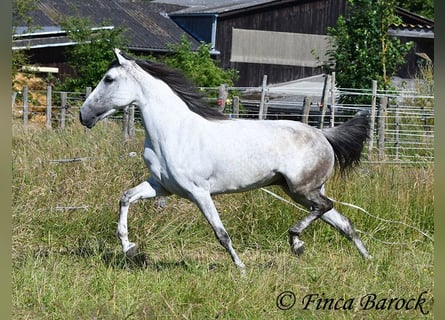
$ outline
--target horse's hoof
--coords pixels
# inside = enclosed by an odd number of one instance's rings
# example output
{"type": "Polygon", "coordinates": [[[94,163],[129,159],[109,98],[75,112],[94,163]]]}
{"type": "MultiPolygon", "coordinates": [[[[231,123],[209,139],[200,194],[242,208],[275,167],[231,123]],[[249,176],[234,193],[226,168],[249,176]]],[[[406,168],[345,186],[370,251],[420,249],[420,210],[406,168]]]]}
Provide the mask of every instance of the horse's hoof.
{"type": "Polygon", "coordinates": [[[295,255],[300,256],[304,251],[304,242],[298,239],[295,239],[292,244],[291,247],[292,250],[295,255]]]}
{"type": "Polygon", "coordinates": [[[137,247],[135,243],[131,243],[130,242],[129,247],[125,253],[126,256],[130,258],[135,256],[137,253],[137,247]]]}

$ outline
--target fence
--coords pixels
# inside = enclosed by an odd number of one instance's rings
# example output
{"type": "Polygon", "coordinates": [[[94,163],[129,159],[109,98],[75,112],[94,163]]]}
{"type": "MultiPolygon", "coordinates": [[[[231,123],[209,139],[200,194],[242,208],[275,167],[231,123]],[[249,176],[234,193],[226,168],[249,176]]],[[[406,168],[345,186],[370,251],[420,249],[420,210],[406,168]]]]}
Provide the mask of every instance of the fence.
{"type": "MultiPolygon", "coordinates": [[[[419,163],[432,163],[434,159],[434,96],[425,96],[412,91],[398,91],[386,92],[377,90],[377,83],[373,82],[372,89],[365,90],[335,88],[335,74],[326,77],[323,86],[314,86],[314,88],[287,88],[285,94],[281,91],[277,95],[275,89],[267,85],[267,76],[263,77],[262,87],[229,87],[225,85],[213,88],[199,88],[208,98],[210,104],[234,118],[267,119],[285,119],[304,122],[320,128],[338,125],[352,117],[358,112],[365,111],[369,113],[371,122],[370,139],[364,151],[364,157],[368,162],[419,163]],[[341,103],[348,97],[358,97],[366,98],[370,103],[356,104],[341,103]]],[[[28,125],[28,120],[37,117],[43,118],[46,128],[60,127],[64,128],[67,124],[77,121],[79,108],[87,95],[92,91],[89,87],[82,93],[54,92],[50,86],[44,91],[35,91],[31,94],[25,85],[22,92],[13,93],[13,114],[23,119],[24,126],[28,125]],[[36,105],[36,94],[46,101],[45,105],[36,105]]],[[[126,140],[135,134],[135,122],[140,118],[137,110],[130,107],[111,119],[123,122],[123,135],[126,140]]]]}
{"type": "Polygon", "coordinates": [[[91,92],[91,88],[87,88],[85,92],[67,92],[53,91],[51,86],[48,86],[46,90],[36,90],[30,91],[25,84],[22,91],[12,93],[12,112],[13,116],[22,118],[24,126],[28,125],[28,121],[32,119],[39,123],[44,123],[47,128],[59,127],[63,129],[67,123],[72,123],[78,119],[78,112],[87,95],[91,92]]]}

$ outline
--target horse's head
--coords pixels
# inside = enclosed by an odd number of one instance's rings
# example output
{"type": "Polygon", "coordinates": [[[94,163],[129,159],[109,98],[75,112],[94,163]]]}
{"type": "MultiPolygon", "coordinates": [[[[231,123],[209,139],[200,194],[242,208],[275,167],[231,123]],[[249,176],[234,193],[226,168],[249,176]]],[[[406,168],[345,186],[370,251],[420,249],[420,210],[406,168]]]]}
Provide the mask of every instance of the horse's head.
{"type": "Polygon", "coordinates": [[[130,76],[135,65],[133,60],[126,59],[121,53],[119,49],[113,49],[117,60],[111,64],[108,70],[97,86],[85,101],[80,110],[80,122],[86,127],[91,128],[99,121],[119,110],[135,102],[137,95],[137,86],[135,86],[134,79],[130,76]]]}

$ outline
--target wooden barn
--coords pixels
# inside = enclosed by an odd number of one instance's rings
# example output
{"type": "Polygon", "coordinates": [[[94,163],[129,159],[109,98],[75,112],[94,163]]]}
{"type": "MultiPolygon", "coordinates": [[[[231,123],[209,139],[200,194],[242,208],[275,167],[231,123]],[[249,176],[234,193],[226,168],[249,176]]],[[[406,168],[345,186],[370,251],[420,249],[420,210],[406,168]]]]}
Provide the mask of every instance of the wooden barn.
{"type": "Polygon", "coordinates": [[[267,74],[269,83],[278,83],[306,77],[321,73],[313,54],[311,50],[316,50],[318,54],[322,54],[327,47],[327,27],[335,24],[338,16],[344,14],[346,9],[346,0],[330,0],[302,1],[290,0],[268,1],[262,1],[246,1],[239,3],[200,8],[195,6],[172,13],[170,17],[188,32],[200,40],[212,43],[215,52],[219,53],[219,58],[222,67],[238,69],[240,77],[238,85],[245,86],[255,86],[259,85],[264,74],[267,74]]]}
{"type": "Polygon", "coordinates": [[[430,63],[434,64],[434,21],[400,8],[396,8],[396,14],[401,18],[402,22],[401,24],[392,26],[388,31],[388,34],[395,36],[401,39],[402,42],[412,41],[415,44],[413,48],[406,58],[406,63],[398,72],[397,76],[407,79],[413,78],[418,70],[418,65],[421,64],[430,63]]]}
{"type": "Polygon", "coordinates": [[[167,13],[179,10],[185,7],[172,4],[155,3],[148,1],[136,2],[113,0],[39,0],[34,3],[35,9],[29,12],[33,20],[33,26],[39,26],[30,33],[27,27],[22,25],[20,21],[13,21],[16,30],[13,36],[12,50],[26,49],[30,55],[32,64],[48,67],[57,67],[63,74],[66,70],[66,54],[75,43],[68,37],[66,32],[61,28],[58,21],[62,18],[72,16],[76,17],[89,18],[94,30],[118,28],[123,28],[125,37],[128,42],[128,49],[137,54],[164,54],[170,52],[168,44],[178,44],[182,36],[186,36],[192,43],[193,48],[197,48],[200,43],[170,19],[167,13]]]}
{"type": "MultiPolygon", "coordinates": [[[[165,54],[170,51],[168,45],[178,43],[184,34],[189,38],[195,48],[203,41],[212,45],[211,52],[223,68],[232,68],[239,71],[238,86],[260,86],[264,74],[268,75],[268,83],[273,84],[291,81],[321,74],[315,55],[322,56],[328,46],[327,27],[335,25],[339,16],[347,13],[347,0],[158,0],[150,1],[120,0],[40,0],[35,3],[36,10],[30,12],[40,29],[28,34],[25,27],[17,28],[13,41],[13,49],[29,48],[32,55],[31,62],[45,66],[63,66],[66,51],[74,45],[57,23],[59,17],[74,15],[90,18],[97,28],[125,28],[130,50],[136,53],[165,54]]],[[[399,37],[404,41],[414,41],[415,47],[408,56],[406,65],[402,67],[398,75],[404,79],[414,76],[419,61],[428,60],[434,61],[434,22],[397,7],[396,13],[402,18],[403,24],[390,28],[389,33],[399,37]]]]}
{"type": "MultiPolygon", "coordinates": [[[[176,23],[198,40],[212,44],[212,51],[220,61],[222,67],[235,69],[239,71],[240,78],[237,84],[241,86],[259,86],[263,75],[267,73],[269,83],[279,83],[316,75],[322,73],[313,54],[322,56],[328,46],[327,28],[335,25],[339,16],[347,13],[347,0],[234,0],[208,1],[188,0],[181,1],[173,0],[155,0],[159,2],[179,3],[190,7],[168,14],[176,23]]],[[[407,63],[401,70],[400,77],[414,76],[418,59],[425,55],[434,60],[434,22],[397,7],[396,13],[403,19],[403,24],[391,29],[392,34],[402,37],[405,41],[415,41],[414,51],[409,55],[407,63]]]]}

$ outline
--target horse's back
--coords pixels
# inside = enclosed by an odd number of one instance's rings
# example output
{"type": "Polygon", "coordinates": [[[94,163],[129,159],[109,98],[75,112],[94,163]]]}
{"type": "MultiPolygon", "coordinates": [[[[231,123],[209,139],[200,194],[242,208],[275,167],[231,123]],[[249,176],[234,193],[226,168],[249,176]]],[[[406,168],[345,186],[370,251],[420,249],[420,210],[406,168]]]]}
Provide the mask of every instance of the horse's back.
{"type": "Polygon", "coordinates": [[[209,184],[215,193],[233,191],[241,189],[252,189],[262,186],[287,181],[297,184],[314,173],[322,179],[329,175],[333,167],[334,161],[333,151],[328,142],[320,130],[295,121],[277,120],[232,120],[228,121],[222,121],[215,125],[215,134],[209,133],[204,137],[210,140],[206,144],[206,159],[209,170],[209,184]]]}

